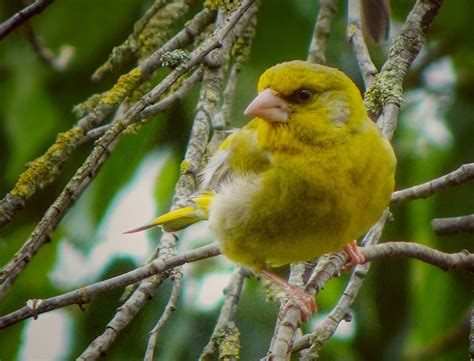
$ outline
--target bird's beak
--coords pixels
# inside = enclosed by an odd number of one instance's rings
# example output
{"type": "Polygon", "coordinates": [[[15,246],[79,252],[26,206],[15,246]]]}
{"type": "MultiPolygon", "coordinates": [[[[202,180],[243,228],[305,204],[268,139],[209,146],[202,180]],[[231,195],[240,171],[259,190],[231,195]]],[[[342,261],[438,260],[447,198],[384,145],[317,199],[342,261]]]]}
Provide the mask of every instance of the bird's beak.
{"type": "Polygon", "coordinates": [[[272,122],[288,122],[289,117],[291,112],[286,103],[279,95],[277,92],[269,88],[267,88],[260,92],[256,98],[249,104],[244,113],[245,115],[249,115],[263,119],[272,122]]]}

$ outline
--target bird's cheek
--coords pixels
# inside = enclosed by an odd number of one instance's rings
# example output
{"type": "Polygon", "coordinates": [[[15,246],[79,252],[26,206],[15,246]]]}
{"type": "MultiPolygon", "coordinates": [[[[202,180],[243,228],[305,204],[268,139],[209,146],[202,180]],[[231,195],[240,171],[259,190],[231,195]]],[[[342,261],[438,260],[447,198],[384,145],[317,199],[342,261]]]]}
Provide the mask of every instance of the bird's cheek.
{"type": "Polygon", "coordinates": [[[327,107],[328,111],[327,115],[330,121],[337,127],[341,127],[345,126],[349,118],[350,114],[350,108],[347,99],[344,97],[339,96],[337,97],[333,97],[327,102],[331,106],[327,107]]]}

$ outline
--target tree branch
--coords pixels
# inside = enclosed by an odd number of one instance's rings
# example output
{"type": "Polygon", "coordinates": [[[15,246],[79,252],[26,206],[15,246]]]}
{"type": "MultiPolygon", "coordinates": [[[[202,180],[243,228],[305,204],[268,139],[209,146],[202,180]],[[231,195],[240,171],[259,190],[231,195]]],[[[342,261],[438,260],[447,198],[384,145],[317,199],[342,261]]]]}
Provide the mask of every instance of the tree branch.
{"type": "Polygon", "coordinates": [[[130,125],[140,120],[141,111],[156,101],[183,75],[195,66],[201,63],[209,52],[219,47],[225,37],[255,0],[243,0],[231,13],[222,26],[218,27],[211,36],[190,54],[189,61],[175,69],[147,94],[131,106],[123,120],[117,120],[98,142],[89,156],[70,181],[56,200],[46,212],[41,221],[33,231],[30,237],[7,265],[0,271],[0,291],[4,293],[11,286],[12,282],[7,280],[12,277],[13,281],[22,271],[34,255],[47,240],[66,212],[90,183],[101,166],[106,160],[125,129],[130,125]]]}
{"type": "MultiPolygon", "coordinates": [[[[34,308],[26,306],[0,318],[0,329],[30,317],[35,317],[39,314],[73,304],[82,304],[90,302],[91,298],[96,295],[116,288],[120,288],[184,264],[215,256],[220,254],[219,246],[215,243],[185,253],[181,255],[171,257],[165,260],[159,258],[142,267],[115,277],[89,285],[62,295],[43,300],[36,300],[34,308]]],[[[450,254],[441,252],[420,244],[405,242],[391,242],[359,248],[368,262],[395,257],[408,257],[417,259],[445,270],[465,270],[474,273],[474,255],[466,251],[450,254]]],[[[316,278],[312,277],[306,286],[307,292],[315,293],[319,292],[328,280],[339,274],[349,257],[341,250],[330,257],[324,267],[324,272],[319,272],[316,278]],[[321,276],[325,272],[329,275],[321,276]]],[[[375,240],[380,237],[380,233],[374,231],[366,236],[375,240]]]]}
{"type": "Polygon", "coordinates": [[[463,165],[458,169],[443,176],[422,184],[408,188],[403,190],[397,191],[392,194],[391,203],[398,203],[403,201],[423,198],[424,199],[429,197],[441,191],[464,183],[474,179],[474,163],[469,163],[463,165]]]}
{"type": "Polygon", "coordinates": [[[32,17],[40,13],[44,10],[55,1],[53,0],[36,0],[35,2],[27,6],[2,23],[0,25],[0,40],[6,37],[6,36],[32,17]]]}
{"type": "Polygon", "coordinates": [[[109,57],[106,62],[97,69],[92,76],[92,81],[100,81],[107,73],[111,72],[127,61],[130,57],[138,51],[139,45],[139,38],[150,21],[165,4],[166,0],[156,0],[147,10],[140,19],[135,22],[132,32],[122,44],[113,48],[109,57]]]}
{"type": "MultiPolygon", "coordinates": [[[[118,139],[116,137],[127,127],[122,124],[122,119],[117,119],[108,130],[108,135],[100,139],[88,159],[71,180],[63,191],[53,204],[44,215],[42,220],[22,247],[15,255],[0,271],[0,301],[4,297],[18,276],[40,247],[46,243],[49,239],[50,234],[57,225],[62,217],[72,204],[75,202],[79,195],[92,180],[95,175],[110,153],[109,153],[118,139]]],[[[190,90],[200,76],[200,72],[196,71],[195,76],[188,78],[178,90],[154,105],[153,114],[160,110],[162,111],[168,108],[190,90]]],[[[140,119],[140,112],[136,119],[140,119]]]]}
{"type": "MultiPolygon", "coordinates": [[[[114,316],[105,328],[104,332],[93,340],[93,341],[78,358],[78,360],[95,360],[105,354],[123,329],[129,324],[148,301],[152,299],[155,291],[170,274],[166,272],[146,279],[141,282],[138,287],[123,305],[119,306],[114,316]]],[[[165,261],[175,256],[175,247],[177,239],[173,233],[164,233],[160,240],[159,255],[157,261],[165,261]]]]}
{"type": "Polygon", "coordinates": [[[390,257],[406,257],[413,258],[440,268],[445,271],[450,270],[465,270],[470,272],[474,272],[474,255],[465,250],[457,253],[448,254],[417,243],[403,242],[390,242],[367,247],[361,249],[362,254],[366,257],[368,263],[390,257]]]}
{"type": "Polygon", "coordinates": [[[35,310],[28,306],[22,308],[5,316],[0,317],[0,329],[1,329],[25,319],[39,315],[39,314],[73,304],[82,304],[90,302],[92,297],[104,292],[129,285],[154,275],[162,273],[168,270],[184,264],[215,256],[220,254],[219,246],[216,243],[198,248],[170,258],[166,260],[157,259],[144,266],[118,276],[89,285],[61,295],[36,302],[35,310]]]}
{"type": "MultiPolygon", "coordinates": [[[[233,321],[237,310],[237,305],[240,299],[240,296],[242,289],[246,271],[239,267],[234,272],[226,288],[224,302],[220,312],[218,320],[208,343],[205,347],[199,359],[201,361],[210,360],[215,355],[217,347],[221,351],[222,347],[226,352],[230,348],[239,352],[240,346],[235,344],[235,335],[238,330],[233,321]]],[[[221,357],[221,352],[219,352],[219,357],[221,357]]],[[[229,352],[225,353],[229,356],[229,352]]],[[[234,356],[238,357],[238,353],[234,356]]]]}
{"type": "MultiPolygon", "coordinates": [[[[215,109],[220,98],[221,83],[224,79],[223,72],[216,68],[206,70],[199,101],[196,106],[195,117],[191,134],[182,167],[182,173],[175,188],[174,205],[171,209],[176,209],[180,203],[195,191],[196,185],[195,175],[203,161],[203,153],[207,143],[210,131],[212,118],[215,114],[215,109]],[[212,104],[209,99],[213,99],[212,104]]],[[[79,358],[83,360],[94,360],[108,350],[118,335],[131,321],[151,297],[164,279],[165,275],[144,280],[138,288],[118,311],[102,335],[95,339],[79,358]]],[[[165,233],[160,243],[160,251],[159,258],[167,259],[167,254],[163,254],[164,246],[172,251],[175,242],[174,238],[165,237],[170,234],[165,233]]],[[[228,58],[225,53],[229,49],[230,40],[226,38],[222,48],[219,49],[219,53],[224,53],[216,57],[219,61],[218,68],[224,67],[228,58]]],[[[243,28],[246,19],[242,18],[239,24],[239,28],[243,28]]],[[[251,8],[246,12],[245,18],[255,10],[251,8]]],[[[227,21],[221,15],[218,21],[227,21]]]]}
{"type": "Polygon", "coordinates": [[[433,231],[439,235],[445,235],[457,233],[474,233],[474,214],[470,215],[448,218],[443,218],[433,219],[431,223],[432,223],[433,231]]]}
{"type": "Polygon", "coordinates": [[[126,74],[122,75],[111,89],[99,96],[93,96],[77,107],[77,113],[81,114],[82,118],[78,120],[74,127],[67,131],[58,134],[56,141],[42,156],[29,163],[27,170],[22,173],[14,187],[0,202],[0,228],[7,224],[17,212],[24,208],[26,202],[37,190],[45,187],[53,182],[60,173],[60,170],[67,160],[72,152],[78,145],[83,143],[82,138],[91,130],[99,126],[114,110],[117,106],[139,86],[150,79],[156,70],[161,67],[161,59],[164,53],[189,44],[203,29],[209,25],[214,17],[215,13],[207,8],[200,12],[178,33],[159,49],[143,60],[141,64],[126,74]]]}
{"type": "Polygon", "coordinates": [[[331,21],[337,9],[338,4],[338,0],[319,0],[320,8],[316,22],[308,54],[307,61],[313,63],[325,64],[326,61],[325,56],[327,43],[330,33],[331,21]]]}
{"type": "Polygon", "coordinates": [[[381,71],[375,78],[366,92],[365,97],[365,103],[366,107],[373,118],[378,118],[377,122],[383,134],[387,139],[391,139],[396,128],[399,111],[403,96],[403,80],[410,66],[420,51],[425,42],[429,28],[444,0],[417,0],[413,8],[407,17],[399,35],[394,39],[389,51],[389,56],[381,71]]]}
{"type": "Polygon", "coordinates": [[[354,270],[351,276],[348,284],[342,295],[339,299],[337,304],[334,308],[317,326],[310,334],[305,335],[297,341],[293,347],[292,352],[298,352],[306,348],[310,347],[309,352],[300,360],[314,360],[318,353],[324,345],[333,335],[341,321],[344,320],[350,319],[349,307],[351,306],[357,296],[370,267],[370,263],[365,263],[367,264],[357,266],[354,270]]]}
{"type": "MultiPolygon", "coordinates": [[[[465,251],[457,253],[449,254],[441,252],[420,244],[405,242],[390,242],[359,248],[368,262],[376,261],[387,258],[400,257],[407,257],[417,259],[445,270],[465,270],[470,272],[474,272],[474,255],[465,251]]],[[[371,264],[367,263],[355,268],[351,276],[349,283],[334,309],[319,324],[310,334],[304,336],[295,343],[292,352],[297,352],[309,347],[311,347],[310,357],[315,355],[332,336],[336,330],[340,322],[346,318],[349,313],[349,308],[354,301],[359,291],[365,277],[371,264]]],[[[341,262],[345,263],[347,259],[347,255],[343,252],[338,252],[339,257],[334,258],[335,268],[341,269],[341,262]]],[[[319,291],[325,284],[325,282],[318,282],[315,288],[319,291]]],[[[333,272],[332,267],[329,272],[333,272]]],[[[381,237],[380,233],[376,236],[381,237]]]]}

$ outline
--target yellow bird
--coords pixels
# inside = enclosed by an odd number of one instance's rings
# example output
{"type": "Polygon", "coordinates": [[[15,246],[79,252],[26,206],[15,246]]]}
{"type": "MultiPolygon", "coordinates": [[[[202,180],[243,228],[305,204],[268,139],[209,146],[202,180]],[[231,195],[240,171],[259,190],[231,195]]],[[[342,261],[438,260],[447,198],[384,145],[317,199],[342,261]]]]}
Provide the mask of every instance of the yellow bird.
{"type": "MultiPolygon", "coordinates": [[[[143,227],[128,232],[134,232],[160,225],[164,231],[176,231],[201,220],[208,219],[211,231],[218,240],[222,252],[228,259],[251,269],[282,285],[282,281],[266,271],[266,267],[283,265],[291,262],[308,260],[344,248],[355,264],[365,262],[354,241],[366,232],[378,219],[389,202],[394,186],[395,157],[390,143],[382,137],[376,125],[368,118],[359,89],[346,75],[337,69],[301,61],[280,63],[264,72],[258,83],[258,95],[245,110],[245,114],[254,117],[246,126],[229,136],[211,159],[201,174],[200,192],[190,199],[187,206],[159,217],[143,227]]],[[[291,293],[298,292],[283,285],[291,293]]],[[[306,298],[300,294],[296,298],[306,298]]]]}

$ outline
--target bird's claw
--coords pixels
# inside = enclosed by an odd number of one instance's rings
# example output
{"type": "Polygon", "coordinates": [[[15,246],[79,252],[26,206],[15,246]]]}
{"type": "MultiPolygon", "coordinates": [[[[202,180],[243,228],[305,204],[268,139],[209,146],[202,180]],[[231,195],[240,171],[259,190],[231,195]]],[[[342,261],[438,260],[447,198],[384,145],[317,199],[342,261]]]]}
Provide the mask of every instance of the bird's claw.
{"type": "Polygon", "coordinates": [[[313,314],[317,312],[317,308],[315,300],[313,296],[309,294],[294,286],[293,285],[288,293],[289,300],[285,306],[282,314],[285,315],[289,310],[292,307],[296,308],[300,313],[301,319],[303,323],[307,322],[313,314]]]}
{"type": "Polygon", "coordinates": [[[345,265],[344,269],[351,269],[352,267],[366,263],[366,259],[365,257],[361,252],[355,240],[343,246],[343,250],[345,251],[349,258],[349,260],[345,265]]]}

